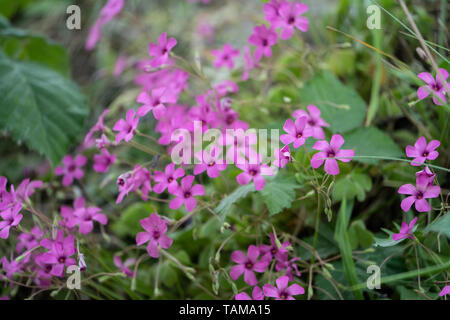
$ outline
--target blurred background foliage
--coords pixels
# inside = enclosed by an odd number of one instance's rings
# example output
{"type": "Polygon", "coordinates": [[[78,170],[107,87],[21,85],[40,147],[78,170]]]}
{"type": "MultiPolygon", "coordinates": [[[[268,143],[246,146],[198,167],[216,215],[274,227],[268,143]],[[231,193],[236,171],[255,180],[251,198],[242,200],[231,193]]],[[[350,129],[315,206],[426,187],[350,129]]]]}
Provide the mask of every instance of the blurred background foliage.
{"type": "MultiPolygon", "coordinates": [[[[103,110],[110,107],[110,126],[129,108],[137,106],[135,100],[140,88],[134,81],[136,74],[134,63],[147,57],[149,42],[155,42],[159,33],[166,32],[177,39],[176,54],[200,66],[213,85],[230,78],[239,82],[240,89],[232,105],[253,128],[281,128],[291,111],[315,102],[322,110],[323,117],[331,124],[330,133],[342,133],[348,146],[356,149],[356,155],[391,157],[404,157],[404,148],[421,136],[441,140],[440,155],[435,165],[449,167],[448,110],[434,106],[427,100],[416,102],[417,74],[432,69],[417,49],[419,42],[401,25],[408,20],[395,0],[378,0],[383,9],[381,30],[369,30],[366,26],[368,0],[304,0],[309,6],[310,31],[278,44],[271,59],[266,59],[248,82],[240,82],[242,58],[233,72],[213,69],[210,51],[227,43],[242,49],[255,24],[263,24],[262,1],[214,1],[208,6],[191,4],[183,0],[128,0],[120,16],[104,26],[101,40],[93,52],[83,49],[88,32],[105,1],[89,0],[15,0],[0,2],[0,163],[0,173],[15,183],[26,177],[41,177],[51,185],[37,200],[53,214],[61,203],[69,203],[81,193],[89,196],[89,201],[103,208],[110,219],[108,227],[94,236],[107,245],[93,245],[87,253],[89,272],[116,272],[112,260],[113,253],[133,244],[136,233],[140,231],[139,221],[154,210],[174,220],[180,219],[187,214],[182,210],[173,211],[156,202],[145,203],[130,195],[119,207],[115,205],[116,177],[129,168],[129,163],[144,163],[149,161],[148,155],[140,151],[118,148],[122,162],[103,176],[90,171],[70,195],[53,178],[51,167],[58,164],[62,156],[75,150],[103,110]],[[66,8],[71,4],[80,5],[82,15],[82,30],[66,29],[66,8]],[[199,35],[197,30],[204,21],[214,26],[215,34],[211,39],[199,35]],[[113,75],[116,62],[120,56],[128,57],[126,68],[119,78],[113,75]],[[395,59],[377,53],[361,42],[372,45],[395,59]],[[27,90],[18,90],[16,84],[22,81],[27,90]],[[328,25],[350,36],[330,30],[328,25]],[[40,116],[46,121],[35,124],[40,116]]],[[[197,269],[194,281],[170,259],[140,261],[138,278],[105,277],[85,284],[80,294],[93,298],[147,298],[186,299],[231,298],[235,289],[224,268],[230,264],[229,253],[234,249],[243,249],[249,244],[266,242],[273,224],[283,238],[292,242],[303,266],[301,282],[306,288],[308,266],[313,240],[314,214],[317,204],[314,197],[295,202],[307,192],[302,174],[279,176],[268,184],[265,193],[237,186],[234,179],[239,170],[229,168],[221,179],[205,180],[207,192],[219,215],[232,225],[232,230],[224,230],[219,218],[205,210],[173,234],[174,244],[170,251],[183,265],[197,269]],[[157,273],[161,284],[154,286],[157,273]]],[[[329,263],[315,279],[314,286],[317,299],[331,299],[363,297],[382,299],[424,299],[410,270],[417,270],[414,249],[404,243],[395,246],[385,241],[390,237],[380,229],[393,230],[403,217],[397,190],[400,185],[414,182],[416,170],[407,163],[370,159],[358,159],[342,166],[327,204],[331,221],[321,220],[317,253],[329,263]],[[353,273],[358,283],[365,283],[367,265],[384,263],[383,277],[390,277],[380,290],[348,290],[353,273]],[[353,253],[349,258],[341,254],[344,245],[350,246],[353,253]]],[[[448,7],[445,0],[406,1],[422,33],[436,51],[440,67],[450,70],[448,60],[448,7]]],[[[448,220],[420,233],[426,246],[437,253],[437,258],[448,262],[450,229],[448,220]]],[[[191,76],[188,89],[179,99],[189,105],[195,104],[194,96],[207,90],[205,85],[191,76]]],[[[421,285],[429,297],[436,298],[438,291],[435,281],[443,277],[439,274],[422,279],[421,285]]],[[[436,257],[418,248],[422,268],[436,265],[436,257]]],[[[139,125],[142,132],[156,137],[153,120],[149,117],[139,125]]],[[[441,187],[448,193],[449,181],[445,172],[437,172],[441,187]]],[[[73,297],[72,293],[63,290],[50,293],[55,298],[73,297]]],[[[308,162],[305,154],[298,150],[295,156],[298,161],[308,162]]],[[[138,257],[135,248],[123,251],[125,255],[138,257]]],[[[239,279],[235,285],[240,289],[245,288],[245,283],[239,279]]],[[[162,149],[143,140],[151,148],[162,149]]]]}

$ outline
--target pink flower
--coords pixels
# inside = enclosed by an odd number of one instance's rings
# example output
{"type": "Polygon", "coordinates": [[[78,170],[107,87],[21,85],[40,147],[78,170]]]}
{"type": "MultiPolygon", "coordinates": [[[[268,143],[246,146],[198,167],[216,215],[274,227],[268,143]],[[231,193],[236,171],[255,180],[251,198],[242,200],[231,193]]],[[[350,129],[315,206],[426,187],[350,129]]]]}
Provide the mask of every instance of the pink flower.
{"type": "Polygon", "coordinates": [[[277,272],[284,270],[285,270],[285,275],[289,277],[289,281],[293,281],[294,277],[294,270],[296,276],[300,278],[301,274],[298,269],[297,265],[295,262],[301,259],[297,258],[299,257],[295,257],[291,259],[288,258],[288,253],[278,252],[275,257],[277,262],[275,268],[277,272]]]}
{"type": "Polygon", "coordinates": [[[118,132],[116,136],[116,143],[118,143],[123,140],[127,142],[129,142],[133,137],[137,128],[139,121],[139,117],[135,116],[135,111],[131,109],[127,111],[126,115],[126,119],[121,119],[114,124],[113,130],[118,132]]]}
{"type": "Polygon", "coordinates": [[[440,143],[438,140],[432,140],[427,144],[425,137],[420,137],[413,146],[408,145],[406,148],[406,153],[407,157],[411,157],[414,158],[410,164],[414,166],[419,166],[427,160],[434,160],[438,157],[439,153],[435,149],[439,147],[440,143]]]}
{"type": "Polygon", "coordinates": [[[106,225],[108,220],[106,215],[102,214],[100,208],[96,207],[89,207],[87,208],[82,208],[75,210],[73,214],[75,218],[74,221],[79,227],[79,232],[82,234],[87,234],[92,232],[94,225],[93,221],[96,221],[103,225],[106,225]]]}
{"type": "Polygon", "coordinates": [[[244,50],[244,70],[242,76],[242,81],[247,81],[251,70],[258,67],[258,63],[257,62],[252,55],[249,47],[245,45],[244,50]]]}
{"type": "Polygon", "coordinates": [[[115,162],[115,158],[116,158],[114,154],[110,154],[107,149],[102,149],[100,155],[94,155],[94,163],[93,167],[96,172],[100,172],[103,173],[107,171],[108,171],[109,167],[115,162]]]}
{"type": "Polygon", "coordinates": [[[181,205],[185,205],[187,211],[190,212],[196,207],[197,202],[194,196],[204,195],[205,191],[203,186],[199,184],[192,186],[194,180],[194,176],[190,175],[185,177],[181,180],[181,185],[174,190],[173,193],[176,197],[170,202],[169,207],[174,210],[178,209],[181,205]]]}
{"type": "MultiPolygon", "coordinates": [[[[11,257],[11,262],[10,262],[5,258],[7,257],[2,257],[4,258],[0,259],[0,263],[2,264],[2,268],[5,272],[6,274],[5,275],[6,279],[12,280],[12,279],[15,273],[16,274],[22,273],[22,263],[17,261],[11,257]]],[[[0,280],[3,280],[2,274],[0,274],[0,280]]]]}
{"type": "Polygon", "coordinates": [[[283,242],[279,248],[278,247],[276,243],[275,236],[272,232],[270,235],[270,239],[271,245],[267,245],[263,244],[259,246],[260,252],[263,256],[267,254],[271,258],[275,257],[278,253],[287,253],[287,247],[291,246],[289,241],[287,241],[283,242]]]}
{"type": "Polygon", "coordinates": [[[264,5],[263,10],[265,15],[265,19],[272,24],[270,25],[275,27],[279,26],[282,23],[279,9],[280,10],[282,6],[288,3],[286,0],[280,0],[282,1],[274,0],[270,0],[270,2],[265,4],[264,5]]]}
{"type": "Polygon", "coordinates": [[[238,56],[239,56],[239,50],[237,49],[232,48],[230,44],[225,44],[223,48],[219,50],[212,50],[212,52],[211,52],[215,57],[214,65],[216,68],[220,68],[224,65],[229,69],[233,69],[234,65],[233,59],[238,56]]]}
{"type": "Polygon", "coordinates": [[[440,187],[436,185],[429,185],[427,181],[417,179],[416,183],[416,187],[411,184],[406,184],[401,186],[398,191],[399,194],[405,194],[411,196],[405,198],[401,203],[402,210],[406,212],[410,210],[412,204],[415,204],[415,207],[418,212],[429,212],[431,209],[430,205],[426,199],[439,197],[440,191],[440,187]]]}
{"type": "Polygon", "coordinates": [[[277,299],[275,300],[296,300],[292,297],[296,295],[304,294],[304,290],[301,286],[297,284],[293,284],[288,287],[289,280],[289,276],[281,276],[276,280],[277,288],[270,284],[265,284],[263,287],[264,295],[267,297],[272,297],[277,299]]]}
{"type": "Polygon", "coordinates": [[[95,125],[90,129],[88,133],[85,137],[84,141],[84,145],[90,146],[92,135],[96,132],[101,131],[99,132],[104,132],[106,128],[104,124],[104,118],[107,114],[109,111],[109,109],[105,109],[101,115],[99,117],[95,125]]]}
{"type": "Polygon", "coordinates": [[[273,172],[271,168],[266,164],[261,164],[261,158],[258,154],[256,157],[251,158],[256,159],[256,163],[253,164],[254,161],[249,162],[246,159],[244,164],[236,164],[236,168],[237,167],[245,172],[240,173],[236,178],[237,182],[241,185],[245,185],[253,181],[257,191],[262,190],[265,186],[266,182],[263,175],[272,176],[273,172]]]}
{"type": "Polygon", "coordinates": [[[283,149],[277,149],[275,152],[275,159],[273,164],[278,167],[281,168],[285,167],[287,164],[293,160],[289,149],[289,145],[287,145],[282,148],[283,149]]]}
{"type": "Polygon", "coordinates": [[[291,119],[287,119],[285,123],[283,128],[287,133],[280,136],[280,141],[287,145],[291,144],[292,142],[295,149],[296,149],[305,144],[307,138],[312,136],[312,130],[306,127],[307,120],[306,116],[299,118],[295,120],[295,124],[291,119]]]}
{"type": "Polygon", "coordinates": [[[430,170],[428,166],[426,166],[425,169],[422,170],[418,172],[416,172],[416,177],[417,181],[425,181],[430,185],[432,185],[435,177],[436,175],[430,170]]]}
{"type": "MultiPolygon", "coordinates": [[[[424,72],[417,75],[421,80],[425,81],[426,85],[419,88],[417,93],[419,100],[422,100],[429,96],[432,92],[433,100],[434,104],[442,106],[447,103],[446,96],[447,93],[445,85],[441,81],[441,80],[437,74],[435,79],[430,73],[424,72]]],[[[448,80],[449,73],[445,69],[439,68],[444,81],[448,80]]],[[[450,83],[447,83],[447,88],[450,84],[450,83]]]]}
{"type": "Polygon", "coordinates": [[[102,21],[98,20],[92,25],[92,26],[89,32],[88,38],[87,38],[85,46],[85,49],[89,51],[94,49],[101,37],[101,29],[103,25],[102,21]]]}
{"type": "Polygon", "coordinates": [[[256,46],[256,49],[254,53],[254,56],[257,61],[261,60],[262,56],[268,57],[272,57],[272,51],[271,46],[276,45],[278,36],[276,32],[272,29],[265,26],[264,24],[260,26],[255,26],[253,30],[253,34],[249,37],[248,42],[256,46]]]}
{"type": "Polygon", "coordinates": [[[242,251],[234,251],[231,255],[231,260],[238,264],[230,268],[230,275],[231,279],[236,280],[244,273],[244,280],[247,284],[252,285],[256,285],[258,282],[254,273],[255,272],[261,273],[265,272],[271,260],[266,257],[262,257],[258,262],[258,258],[260,254],[260,250],[255,245],[249,245],[246,256],[242,251]]]}
{"type": "Polygon", "coordinates": [[[80,210],[84,210],[85,206],[85,201],[84,197],[79,197],[75,199],[73,203],[73,207],[68,206],[66,205],[62,205],[60,209],[60,212],[63,219],[64,220],[60,221],[60,225],[72,231],[72,229],[76,226],[77,222],[77,220],[74,214],[75,211],[80,210]]]}
{"type": "Polygon", "coordinates": [[[176,190],[178,186],[177,180],[185,175],[184,169],[180,168],[175,170],[175,163],[171,163],[166,166],[164,172],[156,171],[154,173],[154,180],[159,183],[154,186],[154,191],[159,194],[163,192],[167,187],[169,193],[173,194],[176,190]]]}
{"type": "Polygon", "coordinates": [[[18,237],[18,242],[16,246],[16,251],[19,253],[23,251],[24,249],[29,250],[39,245],[39,241],[42,237],[44,234],[44,232],[40,230],[38,226],[34,226],[29,233],[21,233],[18,237]]]}
{"type": "Polygon", "coordinates": [[[450,293],[450,285],[448,285],[444,287],[440,293],[439,296],[442,297],[446,295],[449,295],[450,293]]]}
{"type": "Polygon", "coordinates": [[[330,143],[324,140],[321,141],[317,141],[313,147],[313,149],[321,151],[314,155],[311,160],[311,166],[315,169],[319,168],[325,161],[325,172],[331,175],[335,175],[339,174],[339,169],[338,164],[336,160],[344,162],[350,162],[352,157],[354,156],[354,150],[348,149],[340,149],[343,144],[344,144],[344,140],[341,135],[337,134],[332,136],[330,143]]]}
{"type": "Polygon", "coordinates": [[[309,114],[303,110],[298,110],[294,111],[293,116],[297,119],[303,116],[307,116],[306,128],[310,128],[312,131],[312,137],[316,139],[324,139],[325,137],[322,127],[329,127],[329,124],[320,117],[321,113],[320,109],[313,105],[308,105],[309,114]]]}
{"type": "Polygon", "coordinates": [[[43,186],[43,182],[38,180],[35,180],[30,182],[30,179],[26,178],[20,184],[15,193],[17,200],[23,203],[32,195],[34,194],[36,188],[40,188],[43,186]]]}
{"type": "Polygon", "coordinates": [[[111,143],[108,138],[107,138],[105,134],[102,134],[100,139],[96,139],[95,141],[96,143],[96,147],[100,150],[105,148],[112,144],[111,143]]]}
{"type": "Polygon", "coordinates": [[[86,164],[87,160],[83,155],[78,155],[74,158],[70,155],[68,155],[63,158],[62,163],[63,165],[55,168],[55,174],[58,176],[64,175],[63,176],[62,184],[65,186],[70,186],[76,178],[78,180],[83,178],[84,174],[82,167],[86,164]]]}
{"type": "Polygon", "coordinates": [[[283,3],[278,11],[280,19],[278,21],[275,25],[275,27],[281,27],[281,39],[287,39],[291,38],[294,32],[295,28],[299,29],[300,31],[304,32],[308,31],[309,25],[309,19],[301,15],[308,11],[308,7],[306,4],[298,3],[283,3]]]}
{"type": "Polygon", "coordinates": [[[12,207],[10,207],[0,213],[0,217],[3,219],[0,223],[0,238],[3,239],[7,239],[9,236],[9,232],[11,228],[18,226],[23,217],[23,215],[18,213],[20,212],[22,208],[22,204],[18,203],[17,203],[12,207]]]}
{"type": "Polygon", "coordinates": [[[137,111],[138,116],[142,117],[146,115],[150,111],[152,111],[155,119],[159,120],[164,114],[166,110],[164,103],[175,103],[177,99],[174,99],[173,95],[168,92],[167,88],[161,87],[163,88],[158,88],[151,91],[151,96],[145,91],[141,92],[137,99],[137,102],[143,104],[137,111]]]}
{"type": "Polygon", "coordinates": [[[55,241],[51,242],[51,247],[49,251],[41,255],[42,262],[52,265],[50,273],[51,275],[59,277],[63,277],[64,273],[64,267],[67,266],[76,265],[76,261],[70,257],[75,254],[76,250],[74,244],[74,239],[73,235],[69,235],[60,241],[55,241]]]}
{"type": "Polygon", "coordinates": [[[129,258],[124,261],[126,262],[122,262],[121,258],[117,255],[114,255],[113,261],[114,261],[115,266],[116,266],[128,277],[132,277],[134,276],[134,272],[131,271],[129,267],[133,265],[135,263],[135,259],[133,258],[129,258]]]}
{"type": "Polygon", "coordinates": [[[172,244],[173,240],[164,234],[167,232],[167,226],[166,221],[162,219],[159,215],[153,213],[147,218],[140,220],[140,222],[145,231],[137,234],[136,238],[136,242],[138,246],[148,242],[147,251],[150,256],[158,259],[159,255],[158,246],[164,249],[168,249],[172,244]]]}
{"type": "Polygon", "coordinates": [[[222,157],[221,150],[218,146],[213,146],[209,153],[205,150],[199,152],[195,157],[203,163],[200,164],[196,164],[194,168],[194,175],[197,175],[207,170],[207,175],[211,178],[215,178],[219,177],[221,171],[225,170],[227,167],[227,165],[222,157]]]}
{"type": "Polygon", "coordinates": [[[400,232],[396,234],[393,234],[392,237],[394,241],[397,241],[408,238],[412,240],[414,239],[413,230],[415,224],[418,218],[416,216],[415,218],[411,220],[409,224],[403,221],[401,227],[400,232]]]}
{"type": "Polygon", "coordinates": [[[251,298],[247,293],[243,292],[236,295],[235,298],[237,300],[264,300],[264,295],[261,289],[257,286],[253,287],[252,296],[251,298]]]}
{"type": "Polygon", "coordinates": [[[127,63],[127,57],[120,55],[116,61],[113,73],[114,78],[115,77],[117,77],[121,75],[125,68],[127,63]]]}
{"type": "Polygon", "coordinates": [[[168,63],[169,61],[169,54],[172,48],[176,46],[177,42],[175,38],[171,38],[167,39],[167,33],[165,32],[159,36],[157,44],[151,43],[149,45],[149,55],[155,58],[150,61],[151,67],[159,67],[168,63]]]}

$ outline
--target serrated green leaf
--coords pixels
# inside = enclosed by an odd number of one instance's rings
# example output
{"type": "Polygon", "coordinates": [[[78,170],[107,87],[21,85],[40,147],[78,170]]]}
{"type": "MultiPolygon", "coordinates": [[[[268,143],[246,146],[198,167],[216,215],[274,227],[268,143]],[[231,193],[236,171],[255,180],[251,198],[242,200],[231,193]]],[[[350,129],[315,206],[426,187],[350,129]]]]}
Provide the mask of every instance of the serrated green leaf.
{"type": "Polygon", "coordinates": [[[426,227],[424,231],[427,232],[431,231],[435,232],[440,233],[450,238],[450,214],[447,213],[442,217],[438,220],[426,227]]]}
{"type": "Polygon", "coordinates": [[[350,200],[354,199],[355,197],[360,201],[365,201],[365,193],[371,190],[372,186],[372,182],[370,177],[366,174],[360,173],[351,172],[351,173],[337,180],[333,189],[332,196],[335,201],[342,201],[344,198],[350,200]]]}
{"type": "Polygon", "coordinates": [[[265,188],[260,191],[263,199],[269,210],[270,215],[274,215],[280,212],[284,209],[290,207],[292,203],[295,199],[296,194],[295,189],[299,187],[295,178],[291,176],[279,174],[272,180],[268,180],[266,184],[265,188]]]}
{"type": "Polygon", "coordinates": [[[28,147],[46,155],[55,166],[67,152],[69,148],[76,140],[83,127],[84,121],[89,111],[86,101],[75,84],[50,69],[34,63],[16,61],[9,58],[4,53],[0,51],[0,128],[10,131],[12,136],[17,142],[24,141],[28,147]]]}

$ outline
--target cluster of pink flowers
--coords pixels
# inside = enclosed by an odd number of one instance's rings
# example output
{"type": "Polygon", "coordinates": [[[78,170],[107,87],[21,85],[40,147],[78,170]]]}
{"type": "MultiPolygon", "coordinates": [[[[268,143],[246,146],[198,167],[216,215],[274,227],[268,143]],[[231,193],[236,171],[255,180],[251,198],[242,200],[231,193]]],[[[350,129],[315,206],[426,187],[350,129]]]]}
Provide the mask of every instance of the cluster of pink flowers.
{"type": "Polygon", "coordinates": [[[419,74],[418,78],[424,81],[427,84],[418,88],[417,95],[420,101],[426,98],[431,94],[432,98],[434,104],[441,106],[446,104],[447,100],[446,95],[448,94],[448,90],[450,83],[442,83],[447,81],[449,74],[445,69],[440,68],[439,70],[442,77],[442,80],[441,79],[438,74],[434,78],[431,73],[424,72],[419,74]]]}
{"type": "MultiPolygon", "coordinates": [[[[270,236],[270,245],[262,245],[258,246],[250,245],[246,254],[238,250],[231,253],[231,260],[237,264],[230,269],[230,275],[231,279],[236,280],[243,274],[246,283],[254,287],[252,295],[253,300],[263,300],[264,296],[269,297],[273,297],[279,299],[290,299],[293,295],[304,294],[304,289],[295,284],[287,288],[288,281],[293,281],[295,276],[299,277],[301,275],[295,262],[299,260],[298,256],[289,260],[288,253],[288,248],[290,248],[290,242],[286,241],[282,243],[278,247],[275,236],[272,232],[270,236]],[[263,289],[264,293],[256,286],[258,283],[255,273],[264,273],[274,260],[276,271],[286,273],[277,280],[278,289],[269,284],[264,285],[263,289]]],[[[235,298],[238,300],[251,300],[248,294],[244,292],[239,294],[235,298]]]]}
{"type": "Polygon", "coordinates": [[[20,213],[30,196],[34,193],[36,188],[41,188],[44,182],[40,181],[30,181],[30,179],[26,179],[21,182],[16,191],[11,183],[10,188],[8,192],[7,185],[8,182],[6,177],[0,176],[0,218],[1,216],[0,225],[0,239],[7,239],[9,236],[11,228],[17,227],[24,216],[20,213]]]}
{"type": "MultiPolygon", "coordinates": [[[[427,165],[423,170],[416,172],[416,185],[408,184],[402,185],[397,192],[400,194],[408,195],[401,203],[401,207],[403,211],[408,212],[413,204],[418,212],[429,212],[431,207],[427,199],[430,199],[438,197],[441,191],[439,185],[434,185],[435,175],[427,165]]],[[[439,148],[440,142],[437,140],[433,140],[427,144],[425,137],[420,137],[413,146],[406,146],[406,155],[409,157],[414,158],[411,162],[411,166],[419,166],[424,164],[426,160],[435,160],[439,154],[435,149],[439,148]]],[[[413,233],[415,225],[417,221],[417,216],[408,223],[403,222],[399,233],[393,234],[393,240],[397,241],[405,238],[414,239],[413,233]]]]}

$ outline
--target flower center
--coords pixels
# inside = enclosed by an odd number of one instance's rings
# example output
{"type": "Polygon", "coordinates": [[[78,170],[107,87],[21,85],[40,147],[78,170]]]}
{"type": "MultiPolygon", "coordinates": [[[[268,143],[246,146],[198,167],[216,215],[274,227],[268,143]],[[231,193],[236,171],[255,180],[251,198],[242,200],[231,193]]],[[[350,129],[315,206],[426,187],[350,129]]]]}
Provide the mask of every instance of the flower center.
{"type": "Polygon", "coordinates": [[[250,171],[249,169],[249,174],[252,176],[254,176],[258,173],[257,170],[253,169],[251,169],[250,171]]]}
{"type": "Polygon", "coordinates": [[[186,198],[190,198],[192,196],[190,192],[188,191],[187,190],[184,194],[185,199],[186,198]]]}
{"type": "Polygon", "coordinates": [[[252,262],[248,262],[245,264],[245,268],[251,270],[253,267],[253,263],[252,262]]]}
{"type": "Polygon", "coordinates": [[[277,253],[277,249],[273,248],[271,251],[272,255],[275,255],[277,253]]]}
{"type": "Polygon", "coordinates": [[[288,296],[287,293],[283,292],[280,294],[280,298],[284,300],[287,299],[288,296]]]}
{"type": "Polygon", "coordinates": [[[71,172],[75,171],[76,170],[76,166],[73,164],[72,164],[68,167],[68,171],[71,172]]]}
{"type": "Polygon", "coordinates": [[[267,39],[263,39],[262,44],[264,46],[268,46],[268,40],[267,39]]]}
{"type": "Polygon", "coordinates": [[[423,193],[420,191],[418,191],[416,195],[416,199],[420,200],[421,199],[423,198],[423,193]]]}
{"type": "Polygon", "coordinates": [[[296,137],[299,139],[302,138],[302,133],[297,133],[296,137]]]}
{"type": "Polygon", "coordinates": [[[169,184],[170,183],[173,182],[173,178],[171,177],[170,176],[167,180],[169,184]]]}
{"type": "Polygon", "coordinates": [[[328,157],[330,158],[334,158],[335,157],[335,153],[333,151],[329,151],[331,152],[328,152],[328,157]]]}
{"type": "Polygon", "coordinates": [[[207,165],[210,167],[214,166],[216,164],[214,163],[216,162],[212,161],[207,165]]]}
{"type": "Polygon", "coordinates": [[[293,24],[295,23],[295,17],[294,16],[290,16],[288,19],[288,24],[292,25],[293,24]]]}
{"type": "Polygon", "coordinates": [[[429,153],[425,151],[423,154],[423,157],[428,157],[429,153]]]}
{"type": "Polygon", "coordinates": [[[60,257],[58,260],[58,262],[62,264],[65,263],[66,258],[64,257],[60,257]]]}
{"type": "Polygon", "coordinates": [[[153,232],[153,238],[157,240],[158,239],[159,239],[161,235],[159,231],[157,231],[157,230],[153,232]]]}

